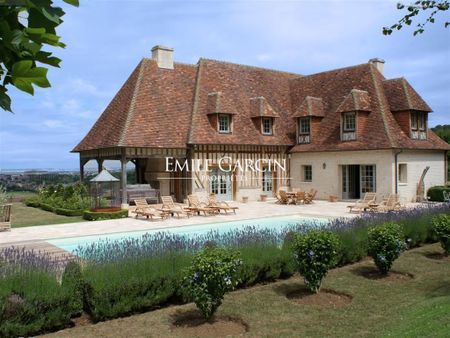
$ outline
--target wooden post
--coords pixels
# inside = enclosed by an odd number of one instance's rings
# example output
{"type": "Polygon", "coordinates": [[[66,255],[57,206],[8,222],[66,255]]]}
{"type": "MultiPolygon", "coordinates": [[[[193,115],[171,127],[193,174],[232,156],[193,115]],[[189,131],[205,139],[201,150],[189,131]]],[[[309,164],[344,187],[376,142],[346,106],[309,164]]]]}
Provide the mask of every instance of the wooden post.
{"type": "Polygon", "coordinates": [[[96,159],[98,166],[98,173],[100,173],[102,171],[103,167],[104,160],[99,158],[96,159]]]}
{"type": "Polygon", "coordinates": [[[128,204],[127,203],[127,188],[126,190],[127,184],[127,172],[126,167],[127,161],[126,157],[125,152],[122,152],[121,161],[121,179],[122,199],[122,206],[121,204],[122,209],[123,209],[127,208],[128,204]]]}
{"type": "Polygon", "coordinates": [[[80,183],[83,183],[84,181],[84,168],[85,164],[89,161],[86,159],[82,159],[80,154],[80,183]]]}

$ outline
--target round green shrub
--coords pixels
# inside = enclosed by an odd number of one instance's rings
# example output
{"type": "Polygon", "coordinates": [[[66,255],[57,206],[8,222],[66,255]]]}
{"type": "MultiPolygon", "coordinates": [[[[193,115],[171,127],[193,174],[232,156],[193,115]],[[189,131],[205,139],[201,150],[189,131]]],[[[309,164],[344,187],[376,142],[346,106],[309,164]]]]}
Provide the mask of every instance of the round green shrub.
{"type": "Polygon", "coordinates": [[[313,293],[318,293],[323,279],[326,275],[329,269],[336,265],[338,261],[341,243],[339,237],[333,232],[321,230],[314,230],[300,234],[296,234],[293,240],[292,246],[294,253],[294,258],[297,264],[299,273],[303,276],[306,285],[313,293]]]}
{"type": "Polygon", "coordinates": [[[206,319],[210,319],[221,304],[224,297],[225,293],[234,289],[238,283],[237,274],[238,269],[242,262],[238,252],[223,248],[208,246],[194,256],[191,266],[187,269],[183,281],[183,285],[187,295],[192,299],[203,315],[206,319]]]}
{"type": "Polygon", "coordinates": [[[446,255],[450,254],[450,214],[442,214],[436,216],[432,219],[432,223],[433,231],[440,243],[446,255]]]}
{"type": "Polygon", "coordinates": [[[387,274],[391,268],[393,263],[407,247],[404,239],[404,235],[400,225],[392,222],[388,222],[372,228],[368,229],[368,253],[374,260],[376,266],[382,274],[387,274]]]}
{"type": "Polygon", "coordinates": [[[427,192],[427,195],[430,201],[444,202],[444,191],[447,191],[445,192],[450,193],[450,186],[435,186],[430,188],[429,188],[427,192]]]}

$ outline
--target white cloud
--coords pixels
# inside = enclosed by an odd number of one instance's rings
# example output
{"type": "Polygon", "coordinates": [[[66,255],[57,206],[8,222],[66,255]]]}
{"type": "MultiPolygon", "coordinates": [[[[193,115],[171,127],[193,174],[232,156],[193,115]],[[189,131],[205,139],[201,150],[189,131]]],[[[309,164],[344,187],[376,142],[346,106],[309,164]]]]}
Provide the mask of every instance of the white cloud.
{"type": "Polygon", "coordinates": [[[59,120],[55,120],[51,119],[49,120],[45,120],[43,123],[43,125],[50,129],[59,128],[63,127],[64,124],[63,121],[59,120]]]}
{"type": "Polygon", "coordinates": [[[69,80],[66,86],[67,86],[70,91],[75,94],[83,94],[91,96],[100,98],[111,97],[112,95],[113,94],[109,91],[100,89],[95,85],[90,82],[80,78],[76,78],[69,80]]]}

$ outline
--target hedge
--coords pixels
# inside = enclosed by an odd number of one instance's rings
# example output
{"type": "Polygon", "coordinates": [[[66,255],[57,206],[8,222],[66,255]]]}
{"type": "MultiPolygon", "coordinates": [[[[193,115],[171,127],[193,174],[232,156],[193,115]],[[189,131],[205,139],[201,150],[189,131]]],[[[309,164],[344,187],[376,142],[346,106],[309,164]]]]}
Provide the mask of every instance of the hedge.
{"type": "Polygon", "coordinates": [[[111,212],[95,212],[87,210],[83,212],[83,218],[86,220],[93,221],[98,220],[115,219],[124,218],[128,217],[128,210],[122,210],[111,212]]]}
{"type": "Polygon", "coordinates": [[[443,192],[445,191],[448,193],[450,193],[450,186],[446,185],[448,186],[435,186],[428,189],[427,195],[430,201],[432,201],[443,202],[444,200],[443,192]]]}
{"type": "Polygon", "coordinates": [[[43,210],[55,213],[59,215],[70,216],[82,216],[83,214],[83,210],[73,210],[55,207],[45,203],[43,203],[34,198],[30,198],[24,201],[25,205],[29,206],[30,207],[39,208],[43,210]]]}

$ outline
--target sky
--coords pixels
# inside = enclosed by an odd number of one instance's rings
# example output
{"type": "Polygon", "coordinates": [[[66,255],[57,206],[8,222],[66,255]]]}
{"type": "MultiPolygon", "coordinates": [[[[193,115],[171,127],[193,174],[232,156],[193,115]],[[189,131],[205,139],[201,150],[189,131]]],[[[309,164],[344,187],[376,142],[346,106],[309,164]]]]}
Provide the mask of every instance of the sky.
{"type": "Polygon", "coordinates": [[[82,0],[79,8],[71,7],[58,0],[54,1],[66,10],[63,24],[57,30],[67,48],[54,50],[55,54],[63,60],[60,68],[49,69],[48,76],[53,88],[36,89],[34,97],[10,87],[9,92],[13,100],[13,114],[0,111],[0,170],[40,168],[78,169],[78,154],[69,153],[85,135],[142,58],[151,56],[151,48],[158,44],[173,47],[175,61],[194,64],[201,57],[282,70],[305,75],[367,62],[371,58],[378,57],[385,60],[385,74],[386,78],[405,77],[435,111],[429,117],[429,125],[450,124],[450,28],[443,28],[444,16],[433,25],[428,26],[424,34],[414,37],[412,26],[388,36],[382,35],[382,27],[393,24],[403,15],[396,8],[396,1],[210,1],[82,0]]]}

